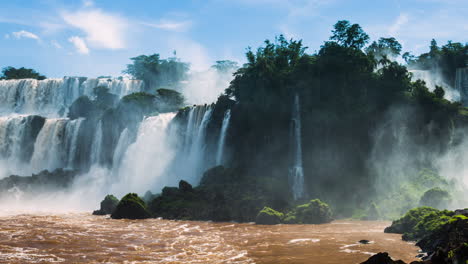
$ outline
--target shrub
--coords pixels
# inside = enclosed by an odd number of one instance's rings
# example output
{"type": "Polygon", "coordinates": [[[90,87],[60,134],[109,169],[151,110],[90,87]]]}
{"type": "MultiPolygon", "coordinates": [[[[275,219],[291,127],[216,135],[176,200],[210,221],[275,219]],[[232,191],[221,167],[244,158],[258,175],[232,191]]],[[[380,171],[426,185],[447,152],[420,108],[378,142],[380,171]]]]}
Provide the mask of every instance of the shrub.
{"type": "Polygon", "coordinates": [[[265,225],[272,225],[279,224],[281,223],[284,216],[284,214],[273,209],[269,207],[264,207],[258,214],[256,218],[256,224],[265,225]]]}

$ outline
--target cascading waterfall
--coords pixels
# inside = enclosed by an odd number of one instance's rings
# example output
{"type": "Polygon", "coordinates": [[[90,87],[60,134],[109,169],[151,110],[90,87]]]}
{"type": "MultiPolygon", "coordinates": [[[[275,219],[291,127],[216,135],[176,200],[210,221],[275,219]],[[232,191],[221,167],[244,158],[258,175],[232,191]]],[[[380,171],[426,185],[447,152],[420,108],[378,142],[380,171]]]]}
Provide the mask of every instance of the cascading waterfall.
{"type": "Polygon", "coordinates": [[[193,184],[197,184],[204,170],[206,170],[209,165],[213,165],[216,153],[209,158],[206,154],[207,143],[206,141],[207,127],[210,122],[213,109],[212,105],[202,105],[200,106],[192,106],[188,112],[186,118],[182,123],[177,123],[180,127],[174,129],[182,130],[183,144],[178,147],[178,148],[175,160],[171,166],[171,170],[176,176],[193,184]],[[183,163],[183,167],[179,165],[183,163]]]}
{"type": "Polygon", "coordinates": [[[463,106],[468,106],[468,67],[464,68],[461,68],[457,69],[456,74],[456,81],[455,79],[456,90],[459,91],[460,95],[460,100],[463,106]]]}
{"type": "Polygon", "coordinates": [[[102,121],[99,121],[97,126],[96,131],[92,145],[91,152],[91,156],[90,163],[92,164],[99,165],[100,161],[101,154],[102,148],[102,140],[103,134],[102,125],[102,121]]]}
{"type": "Polygon", "coordinates": [[[302,159],[302,152],[301,131],[301,127],[300,104],[299,96],[300,95],[296,94],[294,100],[292,115],[291,130],[293,140],[294,154],[294,159],[293,164],[289,172],[289,176],[292,183],[292,191],[294,199],[298,199],[304,197],[304,177],[302,159]]]}
{"type": "Polygon", "coordinates": [[[8,166],[2,166],[3,172],[8,173],[8,170],[4,171],[4,169],[8,167],[14,171],[18,171],[26,166],[25,164],[29,162],[34,148],[34,143],[38,134],[44,123],[44,118],[37,116],[8,116],[6,117],[0,117],[0,160],[6,162],[8,166]]]}
{"type": "Polygon", "coordinates": [[[66,129],[68,132],[70,136],[71,140],[67,140],[66,143],[66,148],[68,151],[68,155],[67,168],[71,169],[75,167],[74,164],[75,159],[77,150],[78,138],[79,133],[81,125],[84,119],[80,118],[80,119],[73,120],[69,122],[68,123],[66,129]]]}
{"type": "Polygon", "coordinates": [[[197,109],[196,107],[192,107],[189,112],[188,118],[187,121],[187,126],[185,132],[184,148],[184,152],[187,153],[190,151],[191,142],[194,132],[193,133],[194,127],[194,121],[195,123],[194,113],[197,109]]]}
{"type": "Polygon", "coordinates": [[[65,159],[66,155],[65,148],[66,135],[67,119],[55,118],[57,119],[47,119],[36,140],[34,147],[34,152],[31,161],[31,166],[35,171],[39,171],[43,169],[52,170],[59,168],[63,168],[65,163],[69,159],[65,159]]]}
{"type": "Polygon", "coordinates": [[[113,155],[113,160],[112,164],[120,164],[127,149],[129,145],[133,142],[133,138],[134,138],[131,134],[130,130],[126,127],[121,133],[113,155]]]}
{"type": "Polygon", "coordinates": [[[206,128],[211,118],[212,111],[212,107],[207,107],[207,109],[204,109],[204,113],[201,122],[200,122],[193,138],[189,153],[188,160],[188,165],[190,169],[191,167],[191,172],[188,178],[194,182],[198,180],[202,173],[204,169],[204,163],[203,163],[205,147],[206,128]]]}
{"type": "Polygon", "coordinates": [[[224,115],[222,126],[220,132],[219,140],[217,150],[216,161],[216,165],[221,165],[223,161],[223,156],[225,143],[226,133],[229,126],[230,119],[231,115],[231,111],[229,108],[224,115]]]}
{"type": "Polygon", "coordinates": [[[175,152],[170,144],[168,126],[171,120],[175,117],[175,113],[167,113],[145,118],[139,127],[135,142],[129,146],[123,156],[122,161],[118,170],[118,178],[113,187],[112,192],[120,195],[129,191],[142,193],[155,187],[165,184],[167,179],[163,177],[167,168],[175,156],[175,152]]]}
{"type": "Polygon", "coordinates": [[[93,96],[93,88],[100,86],[104,86],[109,88],[109,92],[115,94],[120,98],[130,93],[142,91],[143,86],[143,82],[138,80],[114,79],[92,78],[88,79],[83,77],[65,77],[61,79],[54,79],[38,80],[32,79],[10,80],[0,80],[0,112],[4,114],[16,113],[27,114],[38,114],[53,117],[64,116],[67,109],[77,98],[84,95],[89,96],[93,96]]]}

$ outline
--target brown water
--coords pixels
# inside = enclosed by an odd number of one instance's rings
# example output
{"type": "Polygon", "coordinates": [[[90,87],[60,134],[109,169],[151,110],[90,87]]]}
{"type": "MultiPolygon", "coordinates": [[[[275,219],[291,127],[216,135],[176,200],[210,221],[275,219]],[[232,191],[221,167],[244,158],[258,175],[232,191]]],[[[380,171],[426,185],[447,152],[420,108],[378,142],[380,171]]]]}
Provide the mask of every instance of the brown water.
{"type": "Polygon", "coordinates": [[[411,261],[417,253],[417,248],[412,244],[401,241],[399,235],[383,233],[384,227],[388,226],[390,222],[364,221],[337,221],[330,224],[318,225],[293,225],[259,226],[252,224],[170,221],[158,219],[140,220],[112,220],[107,217],[97,216],[81,213],[54,215],[21,215],[0,217],[0,263],[189,263],[358,263],[366,260],[371,254],[386,250],[395,258],[411,261]],[[362,239],[372,240],[371,244],[363,245],[356,242],[362,239]]]}

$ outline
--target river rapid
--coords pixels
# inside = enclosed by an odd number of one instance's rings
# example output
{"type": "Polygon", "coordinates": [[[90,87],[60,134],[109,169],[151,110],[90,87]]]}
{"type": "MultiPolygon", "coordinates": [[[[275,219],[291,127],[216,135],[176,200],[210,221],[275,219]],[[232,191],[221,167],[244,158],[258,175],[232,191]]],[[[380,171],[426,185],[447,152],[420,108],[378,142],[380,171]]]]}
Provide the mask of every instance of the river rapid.
{"type": "Polygon", "coordinates": [[[383,229],[391,223],[378,221],[349,221],[343,220],[321,225],[287,225],[265,226],[250,224],[201,222],[191,221],[172,221],[159,219],[137,220],[114,220],[106,216],[94,216],[87,213],[70,213],[66,214],[25,214],[4,216],[0,216],[0,263],[260,263],[359,263],[366,260],[370,255],[382,251],[388,251],[392,257],[411,262],[418,253],[417,247],[401,240],[400,235],[383,233],[383,229]],[[358,244],[361,239],[371,240],[371,244],[358,244]]]}

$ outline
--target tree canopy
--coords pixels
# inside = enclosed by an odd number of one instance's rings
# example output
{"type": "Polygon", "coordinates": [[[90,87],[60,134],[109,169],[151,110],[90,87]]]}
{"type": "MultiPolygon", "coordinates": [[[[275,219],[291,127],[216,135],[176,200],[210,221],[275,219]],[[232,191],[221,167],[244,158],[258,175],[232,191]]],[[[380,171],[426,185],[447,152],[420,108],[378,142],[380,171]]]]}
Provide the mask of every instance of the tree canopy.
{"type": "Polygon", "coordinates": [[[341,20],[336,23],[332,31],[332,35],[330,39],[345,47],[348,47],[360,49],[364,47],[368,41],[369,37],[362,29],[359,24],[352,24],[346,20],[341,20]]]}
{"type": "Polygon", "coordinates": [[[166,59],[161,59],[159,54],[154,54],[150,55],[142,55],[132,58],[133,63],[127,65],[127,67],[122,73],[130,74],[133,78],[143,80],[148,91],[159,88],[164,87],[176,88],[181,82],[187,78],[187,73],[189,69],[189,64],[181,61],[177,58],[173,57],[166,59]]]}
{"type": "Polygon", "coordinates": [[[13,79],[33,79],[42,80],[46,79],[46,76],[42,75],[35,71],[35,70],[22,67],[21,68],[17,68],[9,66],[4,68],[3,67],[2,74],[0,77],[0,79],[10,80],[13,79]]]}

